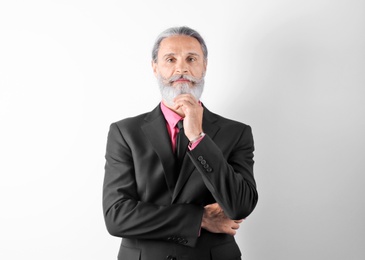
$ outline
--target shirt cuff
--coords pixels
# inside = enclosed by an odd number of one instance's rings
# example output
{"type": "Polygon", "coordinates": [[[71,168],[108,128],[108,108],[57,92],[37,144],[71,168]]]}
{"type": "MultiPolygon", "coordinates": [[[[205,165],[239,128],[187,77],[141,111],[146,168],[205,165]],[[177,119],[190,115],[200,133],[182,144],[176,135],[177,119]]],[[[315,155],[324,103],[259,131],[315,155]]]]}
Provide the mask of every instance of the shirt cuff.
{"type": "Polygon", "coordinates": [[[193,143],[189,143],[188,147],[190,151],[194,149],[201,141],[204,137],[206,135],[204,134],[202,135],[201,135],[199,139],[195,140],[193,143]]]}

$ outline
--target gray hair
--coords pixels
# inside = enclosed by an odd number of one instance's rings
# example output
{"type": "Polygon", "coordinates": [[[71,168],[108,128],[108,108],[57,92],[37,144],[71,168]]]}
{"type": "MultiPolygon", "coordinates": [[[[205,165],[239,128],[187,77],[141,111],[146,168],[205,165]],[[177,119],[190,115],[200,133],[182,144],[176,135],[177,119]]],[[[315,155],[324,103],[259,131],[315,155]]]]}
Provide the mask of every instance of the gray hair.
{"type": "Polygon", "coordinates": [[[192,37],[196,39],[200,43],[203,53],[205,62],[207,60],[208,52],[207,47],[204,40],[200,34],[196,31],[188,27],[184,26],[181,27],[173,27],[166,30],[161,33],[157,38],[154,44],[152,51],[152,58],[153,62],[157,62],[157,58],[160,45],[160,44],[162,40],[171,36],[178,35],[183,35],[192,37]]]}

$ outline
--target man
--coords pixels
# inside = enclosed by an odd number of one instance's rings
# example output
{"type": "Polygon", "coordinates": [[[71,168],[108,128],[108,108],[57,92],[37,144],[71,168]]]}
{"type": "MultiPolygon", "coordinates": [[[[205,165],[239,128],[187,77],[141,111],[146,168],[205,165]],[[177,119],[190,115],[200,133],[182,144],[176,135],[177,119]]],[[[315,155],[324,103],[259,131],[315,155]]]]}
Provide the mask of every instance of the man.
{"type": "Polygon", "coordinates": [[[253,172],[253,155],[254,147],[251,128],[247,125],[224,118],[209,111],[199,100],[203,90],[207,61],[207,50],[204,40],[197,32],[187,27],[168,28],[157,38],[152,55],[152,67],[159,84],[163,101],[151,112],[111,124],[108,137],[106,155],[105,176],[103,190],[103,208],[106,225],[110,234],[123,238],[117,259],[130,260],[139,259],[143,260],[218,259],[240,259],[241,253],[235,241],[234,236],[241,223],[255,208],[258,198],[253,172]]]}

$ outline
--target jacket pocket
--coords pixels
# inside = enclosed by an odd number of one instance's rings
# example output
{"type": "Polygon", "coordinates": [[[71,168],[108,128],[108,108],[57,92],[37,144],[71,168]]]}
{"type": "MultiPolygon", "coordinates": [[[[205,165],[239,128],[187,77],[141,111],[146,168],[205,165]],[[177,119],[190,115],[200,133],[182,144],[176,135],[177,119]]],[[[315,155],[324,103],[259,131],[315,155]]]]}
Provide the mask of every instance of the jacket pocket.
{"type": "Polygon", "coordinates": [[[136,248],[124,247],[126,246],[121,245],[118,255],[118,260],[140,260],[140,253],[141,255],[140,249],[136,248]]]}
{"type": "Polygon", "coordinates": [[[236,243],[228,243],[226,244],[220,245],[215,247],[211,249],[211,259],[214,260],[223,260],[236,259],[240,259],[241,255],[240,249],[238,247],[236,243]]]}

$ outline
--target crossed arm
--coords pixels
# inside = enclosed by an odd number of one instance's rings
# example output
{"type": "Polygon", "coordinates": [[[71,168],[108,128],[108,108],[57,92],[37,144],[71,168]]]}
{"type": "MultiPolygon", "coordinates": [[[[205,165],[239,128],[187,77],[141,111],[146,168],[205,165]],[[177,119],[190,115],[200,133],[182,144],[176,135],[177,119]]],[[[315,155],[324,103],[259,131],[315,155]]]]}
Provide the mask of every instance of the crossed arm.
{"type": "MultiPolygon", "coordinates": [[[[189,140],[193,140],[203,132],[202,122],[203,118],[203,108],[197,100],[190,94],[182,94],[175,98],[175,106],[171,108],[184,116],[184,130],[186,135],[189,140]]],[[[239,229],[241,222],[242,224],[243,219],[234,220],[229,218],[218,203],[214,203],[204,207],[204,211],[202,219],[201,227],[211,232],[216,233],[225,233],[231,235],[235,235],[237,229],[239,229]]],[[[214,192],[214,190],[212,187],[210,191],[214,192]]]]}
{"type": "MultiPolygon", "coordinates": [[[[198,235],[198,230],[202,228],[214,233],[223,233],[234,235],[245,217],[252,211],[256,204],[257,196],[253,182],[246,182],[240,174],[236,174],[228,162],[219,163],[217,172],[228,173],[220,174],[202,175],[204,182],[217,203],[211,204],[204,207],[192,204],[175,204],[163,206],[148,202],[139,197],[136,185],[133,166],[133,158],[129,147],[119,129],[113,124],[108,139],[106,173],[104,184],[104,198],[103,202],[105,219],[109,232],[113,235],[123,237],[131,237],[149,239],[166,239],[172,234],[179,234],[188,238],[191,243],[186,245],[194,246],[198,235]],[[246,204],[244,211],[239,208],[246,204]]],[[[190,112],[196,112],[189,117],[189,111],[185,110],[184,126],[187,137],[191,140],[195,137],[196,132],[200,133],[201,129],[194,128],[202,124],[195,121],[202,120],[202,109],[200,105],[201,110],[190,107],[190,112]]],[[[212,160],[217,161],[224,160],[223,156],[210,137],[206,136],[194,150],[188,153],[194,163],[195,151],[200,152],[204,150],[214,150],[212,160]]],[[[239,171],[244,170],[242,165],[234,165],[239,171]]],[[[190,104],[180,104],[180,107],[188,107],[190,104]]],[[[238,151],[237,158],[244,153],[238,151]]],[[[193,101],[182,100],[181,102],[189,102],[193,101]]]]}

